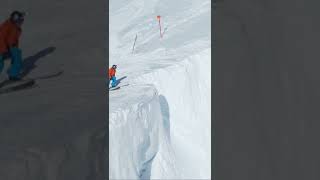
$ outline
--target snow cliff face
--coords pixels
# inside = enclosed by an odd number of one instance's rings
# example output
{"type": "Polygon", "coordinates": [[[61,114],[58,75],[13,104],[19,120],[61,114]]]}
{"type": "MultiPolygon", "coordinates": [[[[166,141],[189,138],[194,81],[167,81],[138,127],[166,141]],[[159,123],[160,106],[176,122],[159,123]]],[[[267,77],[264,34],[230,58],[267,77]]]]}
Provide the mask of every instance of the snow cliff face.
{"type": "Polygon", "coordinates": [[[211,175],[210,167],[211,161],[211,119],[210,109],[211,105],[211,82],[210,77],[211,69],[210,1],[205,0],[187,1],[149,1],[145,0],[119,1],[110,1],[110,63],[118,65],[119,90],[110,91],[109,103],[110,107],[109,112],[109,167],[110,179],[209,179],[211,175]],[[159,35],[158,23],[156,19],[156,15],[162,15],[163,39],[159,35]],[[132,54],[132,44],[137,34],[137,40],[134,52],[132,54]]]}
{"type": "MultiPolygon", "coordinates": [[[[211,148],[210,139],[211,135],[210,108],[210,50],[204,50],[204,51],[170,67],[157,70],[155,72],[143,75],[132,81],[137,84],[145,82],[153,84],[159,92],[159,102],[162,115],[162,126],[167,139],[167,145],[173,148],[173,152],[176,160],[170,168],[175,168],[175,174],[168,175],[165,171],[161,173],[161,168],[154,168],[154,178],[210,178],[210,154],[211,148]]],[[[159,163],[159,167],[163,166],[162,161],[156,158],[155,163],[159,163]]]]}
{"type": "Polygon", "coordinates": [[[113,178],[118,178],[125,179],[129,177],[137,179],[148,173],[150,174],[150,163],[158,152],[159,124],[161,122],[161,118],[158,95],[155,89],[149,86],[139,87],[144,91],[144,95],[137,91],[136,96],[132,96],[129,98],[125,95],[127,91],[119,91],[117,95],[119,99],[123,97],[124,103],[111,111],[109,117],[110,128],[109,133],[110,138],[109,141],[109,159],[113,159],[112,164],[109,168],[110,176],[113,178]]]}

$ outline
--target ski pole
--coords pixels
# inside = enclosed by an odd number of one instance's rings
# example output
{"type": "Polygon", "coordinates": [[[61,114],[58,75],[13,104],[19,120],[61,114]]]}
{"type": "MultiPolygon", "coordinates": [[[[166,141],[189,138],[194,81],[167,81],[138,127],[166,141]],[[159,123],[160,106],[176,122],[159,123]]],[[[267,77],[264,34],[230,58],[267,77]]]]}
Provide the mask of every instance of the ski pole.
{"type": "Polygon", "coordinates": [[[132,51],[133,54],[134,50],[134,49],[137,38],[137,33],[136,35],[133,46],[132,51]]]}

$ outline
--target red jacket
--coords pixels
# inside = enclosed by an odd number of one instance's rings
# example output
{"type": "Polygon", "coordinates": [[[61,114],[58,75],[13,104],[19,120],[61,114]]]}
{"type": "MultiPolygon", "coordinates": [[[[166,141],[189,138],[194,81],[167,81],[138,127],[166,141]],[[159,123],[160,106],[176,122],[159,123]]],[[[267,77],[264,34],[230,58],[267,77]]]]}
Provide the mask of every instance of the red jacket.
{"type": "Polygon", "coordinates": [[[19,45],[19,40],[21,33],[21,28],[19,27],[14,23],[10,20],[6,20],[4,23],[0,24],[0,54],[6,53],[10,47],[19,45]]]}
{"type": "Polygon", "coordinates": [[[115,76],[116,72],[116,70],[112,68],[110,68],[109,71],[109,78],[110,80],[112,76],[115,76]]]}

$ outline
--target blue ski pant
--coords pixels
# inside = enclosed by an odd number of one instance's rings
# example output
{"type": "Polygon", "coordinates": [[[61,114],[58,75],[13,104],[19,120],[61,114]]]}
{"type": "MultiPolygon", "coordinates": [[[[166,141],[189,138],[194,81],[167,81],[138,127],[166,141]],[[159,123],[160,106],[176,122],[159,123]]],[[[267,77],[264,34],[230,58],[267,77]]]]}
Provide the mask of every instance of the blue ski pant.
{"type": "Polygon", "coordinates": [[[109,86],[111,81],[111,86],[114,87],[117,85],[117,81],[115,76],[112,76],[110,81],[109,84],[109,86]]]}
{"type": "MultiPolygon", "coordinates": [[[[22,67],[22,53],[20,49],[16,47],[12,47],[11,49],[10,47],[8,54],[9,52],[9,56],[11,59],[11,66],[7,71],[8,76],[11,77],[18,77],[20,74],[22,67]]],[[[0,54],[0,73],[1,73],[4,67],[5,54],[0,54]]]]}

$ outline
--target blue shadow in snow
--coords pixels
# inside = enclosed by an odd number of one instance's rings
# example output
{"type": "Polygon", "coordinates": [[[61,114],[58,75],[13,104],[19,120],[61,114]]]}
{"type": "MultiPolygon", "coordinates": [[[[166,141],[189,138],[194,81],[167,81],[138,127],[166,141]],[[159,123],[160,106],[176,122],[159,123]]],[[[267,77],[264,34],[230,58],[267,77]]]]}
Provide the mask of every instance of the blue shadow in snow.
{"type": "MultiPolygon", "coordinates": [[[[144,153],[148,150],[146,148],[150,147],[151,142],[149,137],[141,146],[141,150],[139,154],[142,154],[142,157],[139,158],[144,159],[147,161],[143,163],[140,171],[139,172],[139,178],[142,180],[149,180],[151,177],[151,173],[152,165],[153,161],[156,156],[157,153],[156,153],[151,157],[147,160],[146,154],[144,153]]],[[[168,138],[170,142],[170,116],[169,105],[164,95],[159,95],[159,100],[161,113],[163,118],[163,124],[165,132],[165,133],[168,137],[168,138]]]]}
{"type": "Polygon", "coordinates": [[[116,86],[118,86],[121,82],[123,79],[127,78],[127,76],[124,76],[122,77],[118,79],[117,78],[116,86]]]}
{"type": "Polygon", "coordinates": [[[21,76],[24,77],[30,73],[31,71],[37,67],[36,64],[36,62],[48,55],[54,52],[57,49],[54,47],[49,47],[40,51],[33,55],[28,57],[23,60],[23,67],[21,76]]]}
{"type": "Polygon", "coordinates": [[[160,95],[159,94],[159,99],[161,111],[163,119],[163,124],[165,132],[168,136],[169,141],[171,139],[170,134],[170,114],[169,105],[165,97],[166,96],[160,95]]]}

